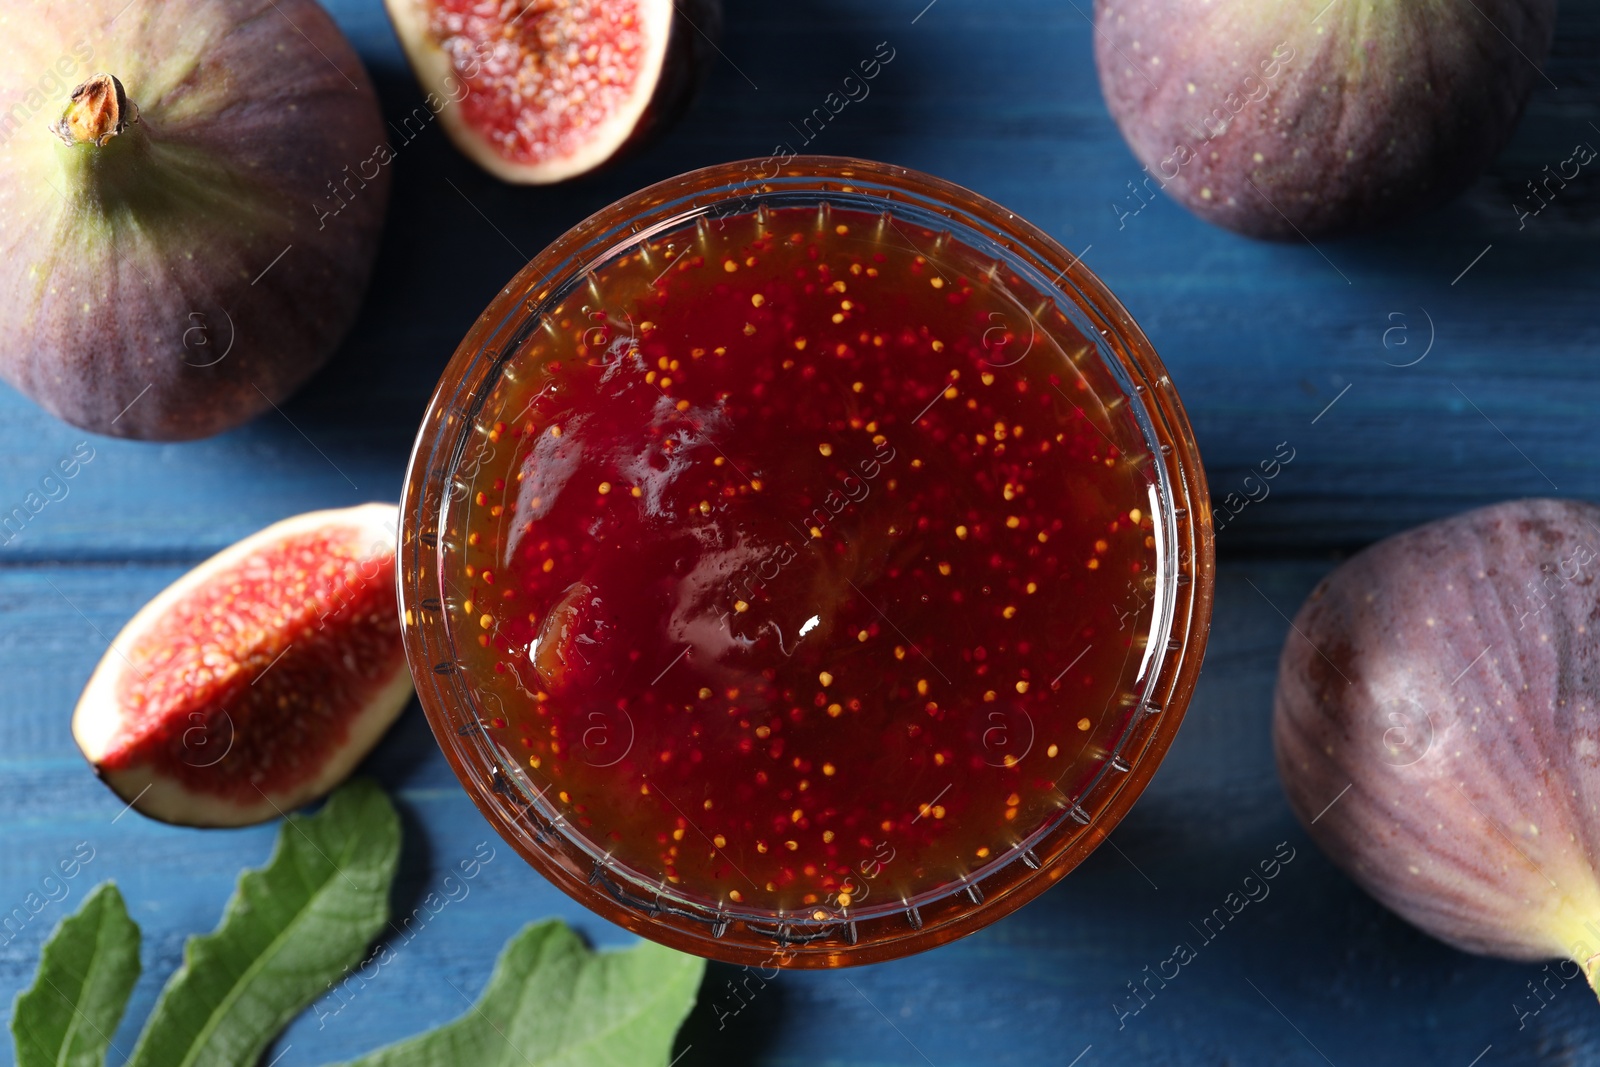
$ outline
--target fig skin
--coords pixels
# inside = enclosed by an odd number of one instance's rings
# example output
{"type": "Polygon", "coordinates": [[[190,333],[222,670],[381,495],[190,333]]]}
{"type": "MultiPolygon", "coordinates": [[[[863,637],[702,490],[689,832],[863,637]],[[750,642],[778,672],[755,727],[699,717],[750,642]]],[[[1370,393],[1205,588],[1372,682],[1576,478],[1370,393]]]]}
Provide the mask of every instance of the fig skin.
{"type": "Polygon", "coordinates": [[[1600,508],[1575,501],[1532,499],[1475,510],[1393,536],[1350,559],[1320,583],[1300,609],[1281,654],[1272,732],[1279,773],[1294,811],[1321,849],[1367,892],[1416,926],[1461,950],[1517,960],[1572,958],[1595,986],[1600,947],[1600,699],[1600,508]]]}
{"type": "Polygon", "coordinates": [[[0,36],[0,99],[14,105],[0,116],[0,324],[6,333],[0,375],[55,415],[95,433],[154,440],[192,439],[223,432],[284,400],[326,361],[351,326],[367,285],[388,200],[388,168],[366,166],[387,137],[373,88],[352,48],[316,0],[87,0],[69,6],[22,0],[6,4],[6,32],[0,36]],[[137,118],[99,143],[65,144],[57,128],[76,85],[104,72],[119,81],[137,118]]]}
{"type": "MultiPolygon", "coordinates": [[[[1176,0],[1096,0],[1095,54],[1104,97],[1128,144],[1149,173],[1133,182],[1141,199],[1162,188],[1202,219],[1256,238],[1311,239],[1366,230],[1442,203],[1466,188],[1499,152],[1514,130],[1554,35],[1556,0],[1442,0],[1431,4],[1313,0],[1277,4],[1176,0]]],[[[1118,218],[1143,203],[1127,196],[1118,218]]]]}

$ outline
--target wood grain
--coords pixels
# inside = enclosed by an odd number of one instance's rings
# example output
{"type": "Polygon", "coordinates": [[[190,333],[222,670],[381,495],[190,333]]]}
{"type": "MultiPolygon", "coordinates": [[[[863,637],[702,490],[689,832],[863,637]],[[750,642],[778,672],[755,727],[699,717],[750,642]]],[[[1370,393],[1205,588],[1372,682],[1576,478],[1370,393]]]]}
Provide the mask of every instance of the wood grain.
{"type": "MultiPolygon", "coordinates": [[[[1267,740],[1272,679],[1288,616],[1340,553],[1421,520],[1516,495],[1600,496],[1600,453],[1592,445],[1600,399],[1600,179],[1588,175],[1520,233],[1510,204],[1525,181],[1582,139],[1600,141],[1600,2],[1565,3],[1550,78],[1496,166],[1454,205],[1383,236],[1309,246],[1256,244],[1210,228],[1163,200],[1119,224],[1111,205],[1140,172],[1104,110],[1093,73],[1087,3],[818,0],[786,5],[729,0],[725,54],[695,110],[668,140],[598,176],[555,190],[510,189],[474,170],[432,128],[397,150],[395,196],[376,281],[358,327],[332,366],[280,413],[213,441],[167,447],[92,439],[96,458],[0,552],[0,910],[16,906],[79,840],[97,850],[65,901],[50,904],[0,947],[0,994],[25,987],[47,930],[101,878],[116,877],[146,935],[145,972],[116,1045],[125,1053],[187,936],[213,926],[240,867],[265,861],[274,828],[200,834],[158,826],[129,813],[85,771],[67,730],[72,704],[111,633],[185,565],[286,514],[395,495],[421,409],[456,341],[505,280],[552,237],[620,195],[698,165],[767,153],[880,40],[897,50],[867,99],[846,109],[809,147],[909,164],[965,184],[1007,205],[1083,255],[1147,330],[1186,400],[1218,500],[1286,440],[1297,452],[1264,499],[1226,527],[1213,641],[1197,696],[1170,757],[1112,843],[1035,904],[969,939],[917,958],[835,974],[784,974],[729,1018],[731,968],[713,966],[680,1065],[786,1065],[1405,1064],[1490,1065],[1588,1063],[1600,1055],[1600,1020],[1589,992],[1569,986],[1520,1031],[1513,1005],[1540,970],[1461,956],[1403,925],[1359,892],[1314,851],[1282,801],[1267,740]],[[1139,983],[1281,841],[1296,852],[1263,902],[1251,905],[1134,1015],[1128,983],[1139,983]]],[[[413,706],[367,766],[398,798],[408,835],[396,907],[408,911],[483,839],[498,857],[363,990],[302,1017],[268,1055],[284,1066],[335,1062],[459,1014],[484,983],[498,947],[527,920],[560,914],[601,945],[629,939],[552,890],[502,846],[464,798],[413,706]]],[[[49,466],[86,438],[0,388],[0,511],[21,500],[49,466]]],[[[330,5],[371,68],[392,121],[420,102],[377,0],[338,0],[330,5]]]]}

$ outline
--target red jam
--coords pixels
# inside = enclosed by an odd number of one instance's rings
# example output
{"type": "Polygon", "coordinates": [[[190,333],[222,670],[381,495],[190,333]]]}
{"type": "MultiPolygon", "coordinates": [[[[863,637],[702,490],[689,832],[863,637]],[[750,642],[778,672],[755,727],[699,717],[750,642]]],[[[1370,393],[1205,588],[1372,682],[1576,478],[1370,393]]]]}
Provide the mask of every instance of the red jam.
{"type": "Polygon", "coordinates": [[[1149,449],[1091,343],[1026,282],[950,238],[886,217],[827,207],[762,210],[652,239],[593,273],[525,342],[488,399],[447,520],[459,550],[444,560],[455,643],[496,742],[517,761],[567,828],[634,875],[734,911],[859,913],[959,884],[1026,847],[1031,836],[1061,819],[1106,760],[1141,691],[1156,583],[1149,449]]]}

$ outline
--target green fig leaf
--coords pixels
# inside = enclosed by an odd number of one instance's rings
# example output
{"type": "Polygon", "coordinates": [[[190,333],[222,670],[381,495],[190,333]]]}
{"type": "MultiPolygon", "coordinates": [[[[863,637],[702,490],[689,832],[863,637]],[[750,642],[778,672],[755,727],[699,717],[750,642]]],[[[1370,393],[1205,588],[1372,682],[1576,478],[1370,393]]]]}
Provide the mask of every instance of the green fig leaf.
{"type": "Polygon", "coordinates": [[[117,885],[106,881],[92,891],[77,912],[61,921],[43,949],[35,983],[16,998],[11,1023],[18,1067],[101,1067],[140,972],[140,929],[129,916],[117,885]]]}
{"type": "Polygon", "coordinates": [[[502,951],[485,991],[464,1015],[452,1022],[352,1061],[347,1067],[621,1067],[667,1067],[673,1038],[693,1004],[704,972],[705,961],[646,941],[623,951],[593,952],[560,920],[526,926],[502,951]]]}
{"type": "Polygon", "coordinates": [[[169,979],[134,1050],[128,1067],[245,1067],[256,1062],[267,1045],[290,1020],[360,959],[387,921],[389,890],[397,867],[400,844],[399,820],[385,795],[372,782],[356,781],[338,790],[316,816],[288,816],[266,868],[245,871],[216,931],[187,941],[182,967],[169,979]]]}

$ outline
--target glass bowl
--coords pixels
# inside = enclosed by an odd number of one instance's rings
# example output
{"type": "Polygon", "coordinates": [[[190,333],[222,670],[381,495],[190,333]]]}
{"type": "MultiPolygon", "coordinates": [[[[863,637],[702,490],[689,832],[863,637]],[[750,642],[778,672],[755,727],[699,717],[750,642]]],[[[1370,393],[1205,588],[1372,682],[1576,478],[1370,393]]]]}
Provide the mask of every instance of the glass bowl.
{"type": "MultiPolygon", "coordinates": [[[[1212,606],[1214,558],[1207,489],[1190,426],[1166,370],[1126,311],[1076,256],[1012,213],[962,187],[904,168],[843,157],[747,160],[698,170],[628,196],[572,228],[516,275],[468,332],[431,399],[410,460],[401,508],[399,592],[407,652],[425,714],[452,768],[487,819],[528,862],[568,895],[625,928],[680,950],[733,963],[820,968],[880,961],[921,951],[975,931],[1024,904],[1071,870],[1108,835],[1141,793],[1174,738],[1199,672],[1212,606]],[[591,775],[669,727],[628,717],[624,749],[603,749],[610,709],[571,697],[601,733],[540,737],[539,757],[507,740],[508,705],[482,654],[495,630],[460,578],[477,534],[504,505],[491,506],[481,486],[502,434],[518,381],[559,371],[546,339],[623,298],[604,291],[631,264],[663,265],[657,284],[694,248],[714,249],[727,226],[754,232],[804,211],[815,217],[819,245],[850,229],[830,219],[875,220],[860,239],[931,272],[1015,303],[1026,319],[983,328],[984,384],[1013,367],[1020,383],[1054,387],[1061,426],[1080,417],[1105,440],[1106,494],[1119,493],[1141,544],[1125,588],[1084,603],[1085,621],[1056,614],[1030,631],[1041,645],[1070,650],[1073,628],[1123,650],[1112,688],[1089,699],[1061,686],[1073,664],[1053,660],[1037,675],[1033,704],[949,706],[972,750],[952,753],[945,790],[1046,757],[1067,764],[1038,798],[1010,795],[994,847],[962,852],[960,860],[921,861],[976,828],[946,817],[936,778],[919,778],[900,823],[853,827],[828,895],[759,882],[742,871],[768,852],[768,841],[732,841],[686,814],[676,825],[749,883],[748,891],[682,877],[670,861],[650,862],[626,825],[599,825],[556,784],[581,751],[591,775]],[[1062,757],[1029,707],[1076,725],[1074,756],[1062,757]],[[924,819],[912,853],[892,835],[924,819]]],[[[891,717],[890,705],[853,702],[850,719],[862,730],[891,717]]],[[[893,423],[903,443],[927,428],[940,385],[921,416],[893,423]]],[[[614,787],[655,804],[646,770],[634,782],[618,770],[614,787]]],[[[879,792],[907,785],[888,779],[856,787],[866,812],[879,792]]],[[[894,605],[908,627],[936,625],[894,605]]],[[[519,649],[537,665],[538,638],[519,649]]],[[[989,560],[1002,573],[1021,558],[989,560]]],[[[778,833],[771,847],[799,847],[778,833]]]]}

